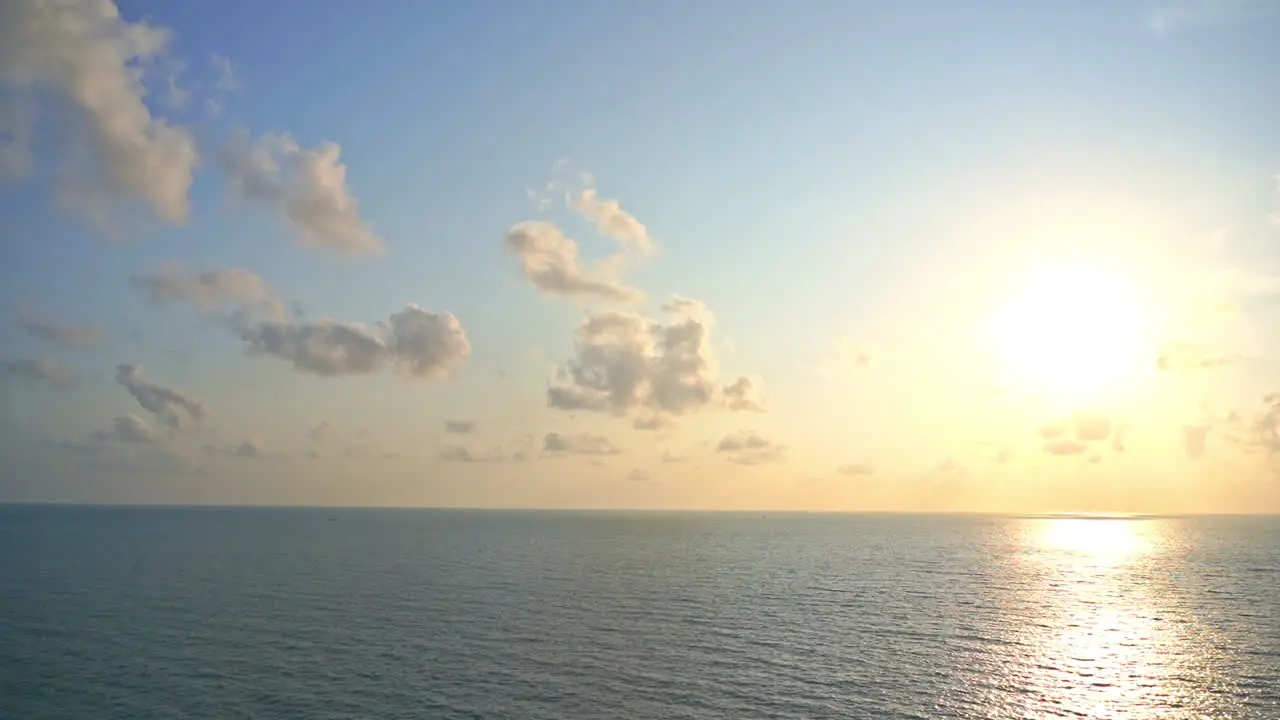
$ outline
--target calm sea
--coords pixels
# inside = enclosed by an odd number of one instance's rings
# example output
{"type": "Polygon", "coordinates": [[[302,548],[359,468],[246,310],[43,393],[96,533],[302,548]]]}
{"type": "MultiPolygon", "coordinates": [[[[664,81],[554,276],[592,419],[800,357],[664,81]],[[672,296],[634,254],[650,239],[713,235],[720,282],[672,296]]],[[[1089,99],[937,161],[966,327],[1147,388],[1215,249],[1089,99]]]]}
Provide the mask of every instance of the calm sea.
{"type": "Polygon", "coordinates": [[[1280,718],[1280,520],[1255,518],[1131,519],[274,509],[187,509],[0,506],[0,718],[486,718],[519,720],[609,718],[1280,718]]]}

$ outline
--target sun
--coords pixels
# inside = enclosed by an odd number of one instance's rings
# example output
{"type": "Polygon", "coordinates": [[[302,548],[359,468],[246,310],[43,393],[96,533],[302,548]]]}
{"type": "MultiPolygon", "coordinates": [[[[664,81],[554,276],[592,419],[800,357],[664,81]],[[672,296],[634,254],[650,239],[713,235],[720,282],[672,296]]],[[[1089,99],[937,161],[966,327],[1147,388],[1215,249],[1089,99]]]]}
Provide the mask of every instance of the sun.
{"type": "Polygon", "coordinates": [[[1145,300],[1134,283],[1121,273],[1095,265],[1060,263],[1033,268],[1019,279],[995,319],[994,347],[1002,381],[1037,394],[1076,402],[1098,400],[1137,380],[1151,363],[1150,323],[1145,300]]]}

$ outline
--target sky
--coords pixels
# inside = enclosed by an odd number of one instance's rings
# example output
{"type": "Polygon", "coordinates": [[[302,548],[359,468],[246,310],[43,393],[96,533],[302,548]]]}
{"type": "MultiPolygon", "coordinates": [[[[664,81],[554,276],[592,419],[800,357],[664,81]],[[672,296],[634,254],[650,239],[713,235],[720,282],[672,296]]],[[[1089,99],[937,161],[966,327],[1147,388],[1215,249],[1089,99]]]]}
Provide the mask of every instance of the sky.
{"type": "Polygon", "coordinates": [[[1152,513],[1280,512],[1280,290],[1280,2],[1268,0],[997,3],[904,2],[518,2],[210,3],[13,0],[0,6],[0,502],[1152,513]]]}

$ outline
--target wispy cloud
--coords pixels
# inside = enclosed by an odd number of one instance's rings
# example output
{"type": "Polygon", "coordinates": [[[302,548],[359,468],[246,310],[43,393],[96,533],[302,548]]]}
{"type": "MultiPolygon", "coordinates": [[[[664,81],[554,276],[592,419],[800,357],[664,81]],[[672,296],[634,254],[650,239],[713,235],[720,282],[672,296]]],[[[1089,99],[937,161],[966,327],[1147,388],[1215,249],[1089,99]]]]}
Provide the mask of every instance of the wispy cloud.
{"type": "Polygon", "coordinates": [[[1043,447],[1045,452],[1055,455],[1074,455],[1083,453],[1088,449],[1087,445],[1073,440],[1065,439],[1059,439],[1046,441],[1043,447]]]}
{"type": "Polygon", "coordinates": [[[604,267],[583,267],[577,242],[566,236],[552,223],[544,221],[525,221],[510,228],[506,235],[506,246],[519,259],[524,277],[542,293],[549,296],[591,298],[624,302],[638,301],[643,298],[642,292],[607,277],[604,267]]]}
{"type": "Polygon", "coordinates": [[[347,167],[340,161],[341,149],[338,144],[326,141],[313,149],[302,148],[289,134],[266,134],[252,140],[245,131],[240,131],[232,135],[219,157],[230,190],[236,197],[268,206],[284,217],[297,232],[297,244],[302,247],[327,250],[350,256],[371,256],[384,254],[386,247],[384,241],[373,232],[368,222],[361,218],[357,199],[350,192],[347,185],[347,167]]]}
{"type": "Polygon", "coordinates": [[[1180,31],[1240,24],[1259,20],[1280,14],[1280,0],[1168,0],[1148,10],[1146,20],[1148,30],[1158,36],[1166,36],[1180,31]]]}
{"type": "Polygon", "coordinates": [[[1157,366],[1160,371],[1171,372],[1201,370],[1225,366],[1241,360],[1238,355],[1215,352],[1204,346],[1192,343],[1169,343],[1162,349],[1157,359],[1157,366]]]}
{"type": "Polygon", "coordinates": [[[749,430],[725,436],[719,441],[716,447],[716,451],[726,455],[730,461],[736,464],[750,466],[776,462],[782,460],[786,448],[749,430]]]}
{"type": "Polygon", "coordinates": [[[265,453],[261,445],[249,440],[232,445],[204,445],[203,450],[207,455],[237,458],[242,459],[255,459],[262,458],[265,453]]]}
{"type": "Polygon", "coordinates": [[[1186,456],[1192,460],[1198,459],[1205,451],[1208,435],[1211,428],[1206,425],[1200,425],[1198,426],[1187,426],[1183,427],[1183,446],[1186,456]]]}
{"type": "Polygon", "coordinates": [[[62,324],[24,308],[20,310],[19,324],[25,332],[31,336],[50,343],[66,347],[86,347],[102,343],[106,338],[106,329],[100,324],[88,324],[80,325],[62,324]]]}
{"type": "Polygon", "coordinates": [[[868,476],[874,474],[876,470],[873,464],[869,462],[860,462],[840,466],[837,470],[840,474],[852,477],[868,476]]]}
{"type": "Polygon", "coordinates": [[[156,442],[159,436],[158,432],[145,421],[134,415],[127,415],[114,418],[110,429],[97,431],[91,437],[96,440],[110,442],[150,443],[156,442]]]}
{"type": "Polygon", "coordinates": [[[133,275],[131,285],[147,297],[153,305],[162,306],[176,302],[189,302],[202,312],[211,313],[233,308],[244,320],[257,315],[272,320],[283,320],[287,315],[285,304],[259,275],[248,270],[236,268],[189,269],[180,262],[170,261],[158,265],[150,271],[133,275]]]}
{"type": "Polygon", "coordinates": [[[622,452],[607,437],[585,433],[565,434],[550,431],[543,436],[543,452],[553,455],[614,455],[622,452]]]}
{"type": "Polygon", "coordinates": [[[652,252],[653,244],[646,226],[629,213],[623,210],[617,199],[601,199],[595,187],[589,186],[570,194],[568,205],[572,210],[593,221],[601,234],[622,241],[628,249],[644,254],[652,252]]]}
{"type": "Polygon", "coordinates": [[[207,409],[202,403],[178,391],[151,381],[143,377],[143,366],[136,364],[122,364],[117,366],[116,381],[126,389],[142,408],[170,427],[178,428],[200,423],[207,416],[207,409]]]}
{"type": "Polygon", "coordinates": [[[75,376],[53,360],[41,358],[42,359],[0,359],[0,380],[18,380],[34,383],[45,383],[55,388],[66,389],[73,387],[76,381],[75,376]]]}

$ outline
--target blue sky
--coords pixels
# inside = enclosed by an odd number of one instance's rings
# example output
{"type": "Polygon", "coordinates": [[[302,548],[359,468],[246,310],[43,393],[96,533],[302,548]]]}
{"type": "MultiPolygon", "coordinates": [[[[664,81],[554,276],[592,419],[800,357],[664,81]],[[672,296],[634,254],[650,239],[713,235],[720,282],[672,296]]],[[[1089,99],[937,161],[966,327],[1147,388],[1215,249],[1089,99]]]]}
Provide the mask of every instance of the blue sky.
{"type": "MultiPolygon", "coordinates": [[[[77,501],[728,507],[915,508],[945,482],[955,507],[1145,507],[1171,472],[1188,488],[1177,509],[1252,507],[1280,498],[1254,443],[1221,441],[1189,452],[1186,428],[1215,427],[1209,438],[1230,437],[1229,419],[1258,433],[1275,380],[1268,326],[1276,290],[1280,91],[1268,74],[1280,61],[1275,3],[770,3],[403,3],[365,8],[296,2],[201,4],[120,2],[120,16],[38,37],[12,18],[46,17],[42,2],[9,7],[1,100],[36,120],[22,138],[30,162],[0,193],[5,241],[0,297],[14,320],[1,325],[6,474],[0,498],[77,501]],[[989,389],[1018,383],[992,369],[983,329],[1006,306],[1043,301],[1006,293],[1030,269],[1078,262],[1119,270],[1124,286],[1161,311],[1143,322],[1152,367],[1171,342],[1194,343],[1206,357],[1236,358],[1202,372],[1126,378],[1077,407],[1044,407],[1045,398],[1075,380],[1032,368],[1042,386],[1018,386],[1033,403],[984,407],[989,389]],[[391,370],[318,375],[253,346],[223,315],[178,300],[157,307],[129,280],[176,259],[189,271],[235,268],[258,275],[274,297],[306,310],[280,321],[295,329],[324,318],[371,325],[412,304],[459,320],[470,351],[444,374],[404,379],[391,370]],[[715,392],[697,407],[650,402],[606,412],[558,408],[548,399],[555,369],[574,357],[574,328],[592,314],[619,310],[657,320],[671,295],[697,299],[715,315],[702,350],[715,392]],[[112,107],[88,108],[63,69],[105,47],[123,70],[141,70],[149,120],[181,129],[197,152],[183,222],[172,223],[130,190],[110,192],[119,226],[109,231],[65,197],[69,177],[103,172],[73,152],[112,107]],[[366,258],[298,244],[297,229],[273,201],[236,196],[221,157],[237,132],[252,140],[287,135],[300,153],[336,142],[360,222],[385,243],[385,254],[366,258]],[[657,245],[620,278],[647,298],[633,305],[537,291],[504,236],[522,220],[552,221],[590,261],[614,254],[617,243],[562,197],[591,187],[640,224],[657,245]],[[1034,430],[1059,414],[1102,410],[1151,443],[1100,457],[1087,443],[1060,458],[1034,430]],[[208,416],[185,428],[139,405],[117,378],[117,364],[142,364],[147,380],[200,402],[208,416]],[[62,348],[19,324],[23,311],[52,323],[102,326],[106,340],[62,348]],[[110,40],[140,23],[169,30],[163,44],[132,56],[110,40]],[[723,390],[745,375],[767,412],[731,412],[723,390]],[[556,451],[548,436],[607,438],[615,454],[556,451]],[[157,434],[146,442],[121,443],[103,429],[130,415],[157,434]],[[1230,304],[1233,320],[1206,325],[1168,307],[1230,304]],[[670,416],[663,432],[638,432],[630,423],[654,408],[670,416]],[[1052,478],[1050,490],[1008,489],[1005,476],[1052,478]],[[1246,489],[1207,492],[1224,473],[1241,477],[1249,465],[1246,489]],[[75,382],[51,383],[40,360],[62,366],[75,382]],[[735,455],[733,440],[752,437],[768,452],[735,455]],[[552,183],[554,204],[541,210],[528,194],[552,183]],[[445,434],[448,418],[475,421],[473,433],[445,434]],[[1103,493],[1116,477],[1137,478],[1124,496],[1103,493]],[[318,449],[306,433],[323,423],[333,437],[318,449]],[[456,447],[493,462],[457,462],[456,447]],[[247,442],[255,457],[226,457],[247,442]],[[1077,498],[1081,477],[1098,491],[1077,498]]],[[[1097,294],[1084,273],[1077,309],[1098,314],[1078,342],[1105,356],[1111,312],[1086,301],[1097,294]]]]}

